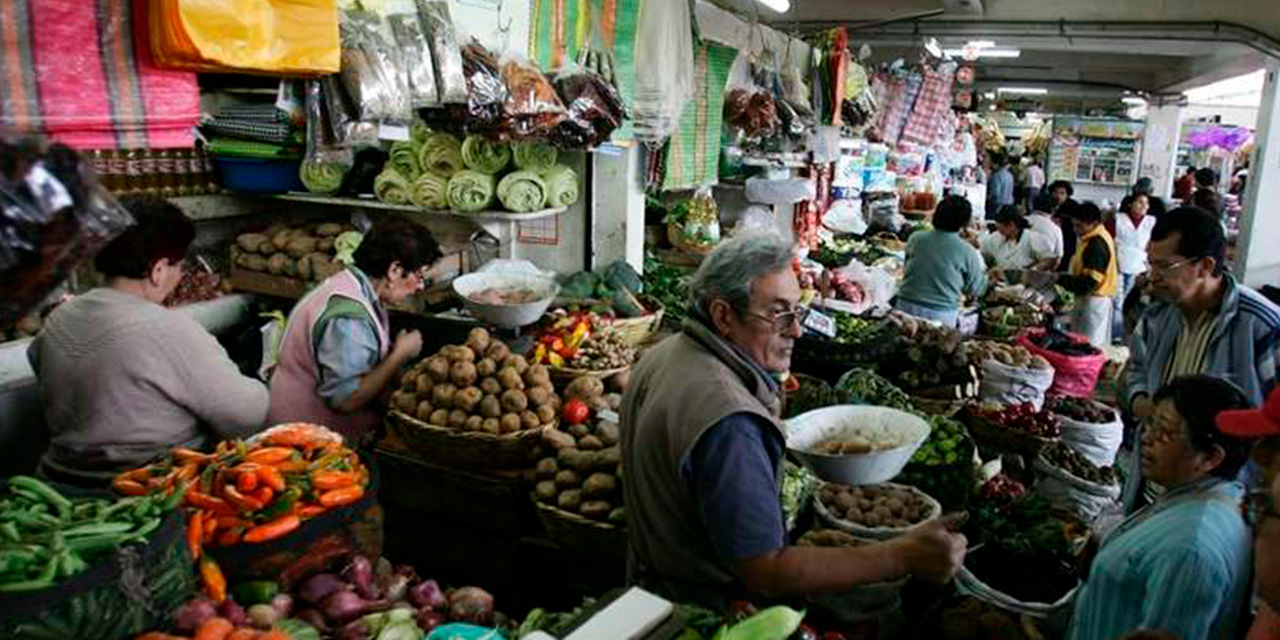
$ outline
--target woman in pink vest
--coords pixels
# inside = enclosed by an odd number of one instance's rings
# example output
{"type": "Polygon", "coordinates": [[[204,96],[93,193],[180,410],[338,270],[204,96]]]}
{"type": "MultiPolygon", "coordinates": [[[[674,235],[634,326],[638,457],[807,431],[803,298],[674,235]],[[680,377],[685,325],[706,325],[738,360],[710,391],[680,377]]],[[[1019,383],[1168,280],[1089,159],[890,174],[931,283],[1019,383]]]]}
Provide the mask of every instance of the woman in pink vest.
{"type": "Polygon", "coordinates": [[[426,228],[403,219],[380,219],[364,237],[354,256],[354,264],[324,281],[299,301],[290,315],[270,387],[269,423],[301,421],[321,424],[336,430],[356,446],[369,443],[380,424],[380,396],[394,383],[402,367],[420,354],[423,339],[418,331],[401,332],[392,340],[389,333],[387,306],[398,304],[424,287],[426,270],[442,257],[440,249],[426,228]]]}

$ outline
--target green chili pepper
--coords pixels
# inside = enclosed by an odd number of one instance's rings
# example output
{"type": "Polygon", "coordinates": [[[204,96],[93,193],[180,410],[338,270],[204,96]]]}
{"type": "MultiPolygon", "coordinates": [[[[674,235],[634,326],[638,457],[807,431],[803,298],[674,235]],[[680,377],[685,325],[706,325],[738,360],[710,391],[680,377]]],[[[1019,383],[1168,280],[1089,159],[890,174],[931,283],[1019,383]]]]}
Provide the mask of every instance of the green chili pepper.
{"type": "Polygon", "coordinates": [[[16,523],[11,520],[0,525],[0,534],[12,542],[20,542],[21,536],[18,530],[16,523]]]}
{"type": "Polygon", "coordinates": [[[231,590],[231,594],[236,602],[246,607],[258,604],[268,604],[279,592],[279,587],[274,581],[266,580],[259,580],[240,583],[231,590]]]}
{"type": "Polygon", "coordinates": [[[79,536],[129,532],[136,526],[132,523],[124,522],[107,522],[84,525],[62,531],[63,535],[69,538],[79,536]]]}
{"type": "Polygon", "coordinates": [[[0,550],[0,574],[23,574],[34,564],[39,560],[39,556],[36,552],[29,549],[13,548],[15,549],[8,549],[0,550]]]}
{"type": "Polygon", "coordinates": [[[286,514],[294,505],[302,495],[302,490],[296,487],[290,487],[269,505],[256,513],[254,519],[258,521],[265,522],[271,521],[286,514]]]}
{"type": "Polygon", "coordinates": [[[59,559],[56,557],[49,560],[38,576],[29,580],[7,583],[0,583],[0,592],[17,592],[38,590],[48,588],[54,585],[54,580],[56,577],[59,565],[59,559]]]}
{"type": "Polygon", "coordinates": [[[11,488],[30,491],[55,508],[64,519],[70,513],[72,506],[70,500],[40,480],[29,476],[16,476],[9,479],[9,484],[11,488]]]}

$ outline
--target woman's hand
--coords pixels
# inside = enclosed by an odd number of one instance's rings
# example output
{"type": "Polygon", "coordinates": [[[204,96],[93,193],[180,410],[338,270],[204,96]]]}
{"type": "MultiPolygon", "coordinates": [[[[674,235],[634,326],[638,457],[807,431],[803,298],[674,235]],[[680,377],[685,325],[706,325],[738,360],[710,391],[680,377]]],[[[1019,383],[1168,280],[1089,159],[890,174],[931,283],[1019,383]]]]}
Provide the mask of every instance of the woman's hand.
{"type": "Polygon", "coordinates": [[[398,333],[395,340],[392,351],[392,356],[402,363],[414,359],[420,354],[423,344],[423,340],[420,332],[416,330],[407,331],[403,330],[398,333]]]}

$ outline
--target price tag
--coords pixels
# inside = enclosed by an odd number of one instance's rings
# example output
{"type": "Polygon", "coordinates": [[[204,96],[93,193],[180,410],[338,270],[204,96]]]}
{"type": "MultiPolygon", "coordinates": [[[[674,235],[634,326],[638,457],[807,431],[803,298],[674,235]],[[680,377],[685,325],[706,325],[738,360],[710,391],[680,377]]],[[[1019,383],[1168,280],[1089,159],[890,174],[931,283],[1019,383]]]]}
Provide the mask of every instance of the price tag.
{"type": "Polygon", "coordinates": [[[837,334],[837,325],[835,319],[815,309],[811,309],[804,321],[804,327],[830,338],[835,338],[837,334]]]}
{"type": "Polygon", "coordinates": [[[380,123],[378,129],[378,135],[379,139],[391,141],[410,141],[410,130],[408,126],[384,123],[380,123]]]}
{"type": "Polygon", "coordinates": [[[609,422],[616,424],[620,424],[620,415],[611,410],[602,410],[597,413],[597,418],[602,421],[609,422]]]}

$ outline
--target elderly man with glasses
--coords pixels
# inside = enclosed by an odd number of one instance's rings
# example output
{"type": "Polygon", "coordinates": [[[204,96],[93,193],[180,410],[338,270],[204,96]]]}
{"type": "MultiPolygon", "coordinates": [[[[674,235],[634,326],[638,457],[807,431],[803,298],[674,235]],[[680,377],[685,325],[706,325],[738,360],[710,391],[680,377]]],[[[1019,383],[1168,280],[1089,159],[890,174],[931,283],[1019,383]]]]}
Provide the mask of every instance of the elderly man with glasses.
{"type": "Polygon", "coordinates": [[[964,537],[949,530],[959,524],[956,518],[943,519],[889,542],[849,549],[789,547],[779,497],[780,472],[785,450],[785,432],[779,418],[781,403],[779,378],[789,370],[792,349],[807,312],[799,303],[802,294],[792,267],[792,248],[773,235],[748,235],[723,243],[703,263],[690,284],[690,315],[679,332],[650,350],[637,366],[621,408],[622,449],[631,547],[630,580],[674,600],[716,606],[740,597],[777,598],[846,591],[857,585],[913,575],[933,581],[947,581],[961,565],[966,545],[964,537]]]}
{"type": "MultiPolygon", "coordinates": [[[[1148,251],[1150,266],[1146,291],[1154,299],[1137,324],[1129,342],[1130,356],[1124,378],[1125,395],[1132,414],[1139,420],[1151,416],[1155,407],[1152,398],[1155,390],[1178,376],[1204,373],[1226,378],[1242,389],[1250,403],[1257,407],[1276,385],[1278,356],[1280,352],[1280,310],[1262,295],[1237,282],[1224,268],[1226,242],[1216,217],[1200,209],[1185,206],[1165,214],[1154,227],[1148,251]]],[[[1143,481],[1135,446],[1127,465],[1132,471],[1125,485],[1124,502],[1129,511],[1150,501],[1162,491],[1157,484],[1143,481]]]]}

